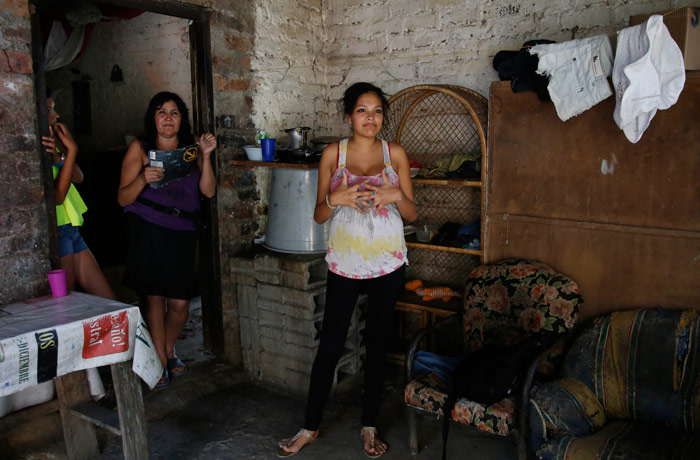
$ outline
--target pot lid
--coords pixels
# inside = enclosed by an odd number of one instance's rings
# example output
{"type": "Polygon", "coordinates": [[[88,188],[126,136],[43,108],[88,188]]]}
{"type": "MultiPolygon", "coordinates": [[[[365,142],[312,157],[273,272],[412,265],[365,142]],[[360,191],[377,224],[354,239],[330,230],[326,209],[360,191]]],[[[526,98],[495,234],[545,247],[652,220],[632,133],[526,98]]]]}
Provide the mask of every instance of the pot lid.
{"type": "Polygon", "coordinates": [[[337,142],[341,140],[341,138],[336,136],[319,136],[321,137],[316,137],[310,140],[311,143],[330,143],[337,142]]]}
{"type": "Polygon", "coordinates": [[[295,127],[293,128],[284,129],[285,132],[300,131],[308,131],[312,129],[309,127],[295,127]]]}

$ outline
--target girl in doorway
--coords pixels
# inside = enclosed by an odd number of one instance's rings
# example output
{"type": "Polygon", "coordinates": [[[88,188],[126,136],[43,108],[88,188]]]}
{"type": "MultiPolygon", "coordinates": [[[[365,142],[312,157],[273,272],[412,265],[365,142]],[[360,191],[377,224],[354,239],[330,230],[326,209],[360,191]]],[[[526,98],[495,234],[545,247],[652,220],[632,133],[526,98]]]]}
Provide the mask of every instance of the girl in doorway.
{"type": "Polygon", "coordinates": [[[114,300],[116,296],[104,276],[95,258],[80,234],[79,227],[83,225],[83,214],[87,208],[74,185],[83,182],[83,174],[76,162],[78,147],[67,126],[59,121],[59,116],[55,109],[54,93],[47,87],[47,100],[50,136],[42,136],[42,142],[52,159],[55,198],[61,268],[66,270],[67,288],[73,291],[77,283],[87,293],[101,297],[114,300]]]}
{"type": "MultiPolygon", "coordinates": [[[[55,109],[55,92],[47,87],[47,99],[49,130],[50,136],[42,136],[42,143],[51,156],[53,173],[60,260],[60,267],[66,270],[66,281],[68,290],[75,290],[76,283],[87,293],[115,301],[116,297],[103,274],[95,258],[80,234],[79,227],[83,225],[83,213],[88,210],[74,185],[83,182],[84,176],[76,162],[78,146],[67,126],[59,121],[59,115],[55,109]]],[[[106,392],[97,368],[88,368],[86,371],[91,395],[96,400],[105,396],[106,392]]]]}
{"type": "Polygon", "coordinates": [[[200,208],[200,193],[210,199],[216,193],[216,181],[210,157],[216,146],[216,138],[208,132],[195,139],[191,133],[188,110],[183,100],[175,93],[161,92],[152,97],[144,118],[145,134],[131,143],[123,160],[118,200],[127,214],[128,238],[128,252],[124,284],[134,289],[145,300],[147,325],[164,369],[162,377],[156,386],[166,386],[171,378],[184,375],[188,369],[176,355],[174,346],[186,323],[189,312],[189,302],[194,293],[195,285],[194,279],[196,236],[196,215],[200,208]],[[200,144],[196,166],[184,177],[153,189],[149,184],[160,181],[165,173],[164,168],[149,166],[148,150],[172,150],[196,143],[200,144]]]}
{"type": "Polygon", "coordinates": [[[332,218],[326,258],[328,265],[326,308],[320,342],[312,369],[304,425],[295,436],[279,441],[278,457],[293,456],[317,437],[323,410],[331,389],[335,368],[343,351],[352,313],[360,292],[368,292],[368,303],[365,331],[366,358],[365,363],[361,438],[365,455],[374,459],[384,454],[389,446],[378,437],[376,422],[382,388],[390,331],[393,327],[393,312],[396,301],[402,289],[406,259],[406,248],[403,233],[403,220],[412,221],[417,217],[407,155],[401,146],[378,139],[388,104],[382,90],[368,83],[356,83],[347,89],[342,100],[345,118],[352,128],[352,137],[330,145],[324,149],[319,167],[318,190],[314,218],[320,225],[332,218]]]}

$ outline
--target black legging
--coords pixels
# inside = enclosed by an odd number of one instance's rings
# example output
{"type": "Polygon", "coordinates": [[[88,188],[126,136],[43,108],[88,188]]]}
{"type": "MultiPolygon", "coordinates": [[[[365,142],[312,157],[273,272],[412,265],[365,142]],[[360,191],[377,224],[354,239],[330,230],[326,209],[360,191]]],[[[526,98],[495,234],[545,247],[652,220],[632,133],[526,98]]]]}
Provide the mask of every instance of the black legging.
{"type": "Polygon", "coordinates": [[[364,365],[364,381],[362,426],[376,426],[376,419],[380,402],[386,363],[387,350],[393,328],[393,316],[395,303],[402,289],[405,269],[405,265],[392,273],[372,279],[352,279],[328,272],[325,309],[320,342],[311,372],[304,427],[308,430],[315,431],[319,428],[323,411],[332,386],[335,369],[343,351],[353,311],[360,293],[367,292],[368,302],[364,335],[366,351],[366,357],[364,365]]]}

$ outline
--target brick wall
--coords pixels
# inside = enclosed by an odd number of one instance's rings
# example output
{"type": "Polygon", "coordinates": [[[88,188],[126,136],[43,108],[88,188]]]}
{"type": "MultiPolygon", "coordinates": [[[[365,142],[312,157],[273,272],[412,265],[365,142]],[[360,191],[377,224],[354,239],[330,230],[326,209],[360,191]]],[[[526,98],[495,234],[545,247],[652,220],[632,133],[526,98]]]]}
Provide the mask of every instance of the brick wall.
{"type": "Polygon", "coordinates": [[[0,228],[0,305],[32,297],[48,292],[46,271],[50,269],[48,245],[48,223],[37,140],[31,52],[31,33],[27,0],[0,0],[0,210],[0,228]]]}
{"type": "MultiPolygon", "coordinates": [[[[463,0],[379,0],[372,2],[364,0],[328,0],[324,5],[327,38],[324,44],[324,53],[327,57],[328,113],[335,113],[335,102],[349,84],[362,80],[373,82],[390,94],[415,84],[454,84],[467,87],[487,96],[490,82],[498,78],[492,67],[493,56],[502,49],[517,49],[528,39],[541,38],[561,41],[601,34],[610,34],[626,26],[630,15],[682,6],[688,2],[669,0],[540,0],[529,2],[494,0],[475,2],[463,0]]],[[[347,129],[334,118],[329,118],[329,131],[340,133],[347,129]]]]}
{"type": "MultiPolygon", "coordinates": [[[[186,3],[212,9],[211,40],[215,116],[234,115],[235,127],[216,131],[229,136],[230,144],[217,150],[222,288],[227,355],[232,362],[240,362],[241,353],[235,284],[231,279],[231,258],[249,246],[253,238],[264,232],[269,174],[262,168],[248,169],[229,165],[231,159],[244,157],[240,146],[251,142],[256,129],[266,128],[283,142],[282,129],[303,124],[314,128],[314,135],[348,135],[348,128],[337,114],[335,102],[349,84],[362,80],[373,81],[390,93],[420,83],[451,83],[467,86],[485,94],[496,74],[491,67],[491,59],[497,50],[518,48],[525,40],[536,37],[560,40],[612,32],[626,25],[628,15],[679,6],[685,2],[666,0],[539,0],[525,4],[500,0],[469,2],[465,0],[303,0],[256,0],[241,2],[226,0],[182,0],[186,3]]],[[[47,223],[37,142],[30,49],[30,32],[27,0],[0,0],[0,70],[2,81],[0,88],[0,196],[3,212],[0,224],[4,230],[0,240],[0,304],[49,292],[44,273],[49,267],[47,223]]]]}

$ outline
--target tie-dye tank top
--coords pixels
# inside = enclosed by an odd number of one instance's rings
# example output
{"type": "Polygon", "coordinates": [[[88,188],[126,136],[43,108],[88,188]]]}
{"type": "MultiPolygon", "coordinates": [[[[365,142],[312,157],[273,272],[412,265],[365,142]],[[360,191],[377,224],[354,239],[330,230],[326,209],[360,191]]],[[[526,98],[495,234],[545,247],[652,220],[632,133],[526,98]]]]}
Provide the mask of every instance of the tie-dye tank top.
{"type": "MultiPolygon", "coordinates": [[[[363,214],[352,207],[340,206],[335,209],[331,222],[326,259],[330,271],[347,278],[364,279],[374,278],[393,272],[408,262],[403,230],[403,222],[395,202],[382,208],[376,216],[372,208],[363,214]]],[[[348,139],[344,139],[339,143],[338,158],[338,165],[331,179],[330,191],[333,191],[341,185],[345,170],[349,186],[363,182],[376,186],[382,186],[382,174],[371,176],[358,176],[345,169],[348,139]]],[[[389,145],[386,141],[382,141],[385,170],[390,182],[395,186],[399,187],[399,177],[391,165],[389,145]]]]}

